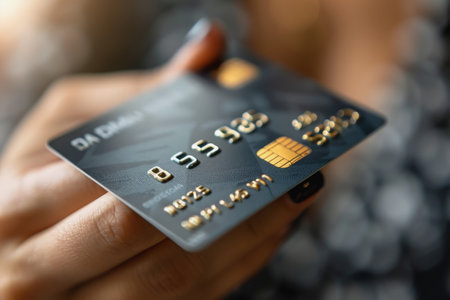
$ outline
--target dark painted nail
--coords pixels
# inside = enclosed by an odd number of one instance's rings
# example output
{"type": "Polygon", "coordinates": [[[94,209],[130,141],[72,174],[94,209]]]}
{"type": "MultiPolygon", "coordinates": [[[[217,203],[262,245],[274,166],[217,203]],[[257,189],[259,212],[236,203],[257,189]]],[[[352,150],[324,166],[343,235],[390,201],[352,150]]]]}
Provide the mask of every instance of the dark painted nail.
{"type": "Polygon", "coordinates": [[[296,203],[299,203],[307,199],[318,191],[323,187],[324,183],[324,178],[321,172],[319,171],[289,191],[288,193],[292,201],[296,203]]]}

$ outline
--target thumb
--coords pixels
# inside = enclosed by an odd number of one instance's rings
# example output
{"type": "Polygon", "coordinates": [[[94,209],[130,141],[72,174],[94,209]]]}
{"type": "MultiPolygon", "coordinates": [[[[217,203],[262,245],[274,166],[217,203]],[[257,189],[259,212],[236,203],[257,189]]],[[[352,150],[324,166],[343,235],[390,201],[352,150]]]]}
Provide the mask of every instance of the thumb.
{"type": "Polygon", "coordinates": [[[169,81],[186,72],[195,72],[205,68],[221,57],[225,49],[225,36],[223,30],[217,23],[204,19],[200,19],[191,29],[187,34],[185,43],[175,54],[169,61],[158,69],[151,72],[144,72],[135,77],[133,90],[134,94],[140,92],[159,84],[169,81]]]}
{"type": "Polygon", "coordinates": [[[225,48],[225,39],[223,31],[218,24],[205,19],[200,19],[192,28],[186,36],[187,40],[185,44],[173,57],[166,67],[168,72],[179,73],[190,71],[199,71],[215,61],[222,55],[225,48]]]}

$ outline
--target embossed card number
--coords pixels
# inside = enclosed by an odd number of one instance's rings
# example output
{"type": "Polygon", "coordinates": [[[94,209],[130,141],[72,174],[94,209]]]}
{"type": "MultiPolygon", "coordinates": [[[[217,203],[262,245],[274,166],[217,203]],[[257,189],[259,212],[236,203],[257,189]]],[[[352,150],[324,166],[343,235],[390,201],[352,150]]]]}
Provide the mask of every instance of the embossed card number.
{"type": "Polygon", "coordinates": [[[195,251],[202,249],[270,203],[313,175],[328,163],[361,141],[384,123],[383,119],[375,114],[346,102],[329,93],[315,84],[272,65],[249,59],[225,61],[216,76],[201,74],[186,74],[153,89],[109,112],[49,142],[49,148],[61,157],[67,160],[118,198],[137,213],[186,250],[195,251]]]}
{"type": "MultiPolygon", "coordinates": [[[[312,152],[311,148],[288,137],[283,136],[278,138],[257,151],[256,155],[261,159],[278,168],[289,168],[312,152]]],[[[301,138],[319,146],[323,146],[330,138],[334,139],[346,128],[356,123],[360,117],[359,113],[351,108],[340,109],[337,113],[316,126],[313,131],[308,131],[301,138]]],[[[243,113],[241,117],[233,119],[229,124],[240,132],[223,125],[215,131],[215,136],[229,140],[230,145],[240,141],[240,133],[249,134],[269,123],[269,118],[267,114],[256,111],[252,109],[243,113]]],[[[229,202],[221,199],[215,204],[201,210],[198,215],[194,215],[181,222],[180,226],[188,230],[193,230],[203,225],[205,221],[210,221],[213,215],[220,215],[223,208],[233,209],[235,203],[250,197],[250,192],[245,189],[238,189],[229,195],[229,202]]],[[[195,202],[200,200],[211,193],[211,189],[200,185],[174,201],[163,209],[168,215],[173,216],[195,202]]],[[[192,144],[191,149],[203,154],[210,158],[215,156],[222,151],[218,146],[203,139],[192,144]]],[[[291,123],[295,130],[305,129],[318,120],[317,113],[306,111],[294,119],[291,123]]],[[[181,151],[172,156],[170,160],[179,165],[186,165],[186,169],[193,169],[200,163],[198,158],[181,151]]],[[[261,177],[247,183],[246,187],[259,191],[270,183],[274,182],[273,178],[266,174],[262,174],[261,177]]],[[[171,173],[158,167],[154,167],[147,172],[160,182],[164,183],[174,178],[171,173]]]]}

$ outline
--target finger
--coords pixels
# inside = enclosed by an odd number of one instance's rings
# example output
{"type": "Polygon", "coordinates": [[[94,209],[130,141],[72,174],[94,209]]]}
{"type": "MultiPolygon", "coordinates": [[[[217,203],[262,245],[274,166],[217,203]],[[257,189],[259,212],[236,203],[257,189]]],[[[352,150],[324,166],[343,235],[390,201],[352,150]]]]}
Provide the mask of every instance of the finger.
{"type": "Polygon", "coordinates": [[[173,68],[176,70],[182,70],[199,71],[209,64],[217,60],[217,59],[223,52],[225,48],[225,40],[223,32],[220,26],[216,23],[212,23],[204,19],[197,22],[188,34],[189,40],[181,50],[172,59],[167,69],[169,73],[173,68]]]}
{"type": "Polygon", "coordinates": [[[61,161],[52,163],[35,171],[30,172],[20,178],[7,180],[8,188],[2,189],[8,191],[14,191],[10,195],[0,198],[0,219],[8,226],[0,226],[0,236],[3,240],[12,238],[23,240],[32,235],[56,223],[56,222],[97,198],[106,193],[101,187],[91,180],[87,180],[85,176],[80,172],[67,163],[61,161]]]}
{"type": "Polygon", "coordinates": [[[52,291],[62,291],[107,271],[117,266],[163,240],[165,236],[154,227],[127,207],[114,197],[108,193],[74,213],[54,226],[28,239],[15,251],[15,255],[22,264],[21,269],[26,270],[26,274],[23,274],[25,284],[39,286],[41,290],[52,291]]]}
{"type": "Polygon", "coordinates": [[[265,208],[261,211],[241,224],[218,241],[206,249],[198,253],[200,260],[208,262],[207,266],[204,273],[206,277],[212,276],[223,270],[238,257],[243,252],[249,251],[253,246],[258,244],[269,236],[271,236],[286,228],[303,212],[313,203],[316,197],[311,197],[303,202],[297,204],[292,202],[289,197],[285,195],[265,208]]]}
{"type": "MultiPolygon", "coordinates": [[[[156,261],[158,267],[151,273],[146,270],[142,271],[142,261],[138,259],[128,266],[135,271],[126,276],[118,269],[104,277],[82,286],[74,291],[70,298],[75,300],[92,299],[104,300],[125,299],[214,299],[213,295],[221,295],[231,287],[238,284],[259,268],[270,256],[278,246],[285,232],[267,238],[261,243],[255,246],[248,252],[244,253],[222,272],[213,277],[199,279],[199,275],[203,272],[201,265],[193,265],[186,269],[187,264],[174,263],[170,260],[156,261]],[[217,292],[210,290],[213,286],[218,288],[217,292]],[[227,278],[234,275],[238,275],[233,278],[227,278]]],[[[169,253],[174,257],[180,255],[178,252],[179,248],[167,240],[157,251],[169,253]]],[[[155,254],[152,248],[148,254],[142,254],[142,260],[151,259],[150,256],[155,254]]],[[[184,259],[190,259],[183,255],[184,259]]]]}
{"type": "Polygon", "coordinates": [[[79,77],[63,81],[52,88],[44,95],[43,99],[16,131],[12,139],[5,149],[3,158],[0,162],[0,167],[4,169],[8,167],[15,172],[25,172],[49,162],[55,160],[55,156],[42,152],[45,144],[49,139],[83,122],[120,104],[145,90],[168,81],[187,71],[196,71],[214,62],[222,53],[225,44],[223,32],[217,24],[211,23],[204,23],[205,28],[184,45],[166,65],[153,72],[127,72],[104,76],[93,76],[79,77]],[[36,154],[41,154],[39,161],[34,158],[36,154]]]}
{"type": "Polygon", "coordinates": [[[238,260],[234,262],[223,271],[213,278],[201,283],[194,287],[189,295],[189,299],[221,299],[224,297],[252,276],[268,262],[282,243],[284,239],[284,235],[272,237],[269,241],[257,246],[238,260]]]}
{"type": "MultiPolygon", "coordinates": [[[[128,293],[132,290],[143,290],[147,289],[149,294],[167,296],[181,295],[189,289],[193,283],[200,282],[217,274],[223,270],[244,253],[249,251],[269,237],[274,235],[288,226],[291,221],[297,217],[299,213],[312,203],[312,198],[300,204],[295,204],[286,196],[273,203],[246,222],[233,230],[210,247],[200,252],[190,253],[183,250],[172,242],[168,240],[158,244],[141,255],[124,264],[113,272],[107,273],[92,284],[92,290],[102,289],[108,286],[123,287],[123,293],[128,293]],[[121,283],[125,278],[132,279],[131,286],[121,283]]],[[[56,275],[64,271],[58,269],[58,264],[50,264],[45,265],[54,265],[52,272],[56,275]]],[[[89,269],[84,272],[91,272],[93,268],[89,261],[77,262],[83,265],[89,265],[89,269]]],[[[62,253],[60,259],[74,255],[70,253],[62,253]]],[[[85,240],[88,233],[80,234],[80,239],[85,240]]],[[[90,250],[104,252],[101,248],[90,250]]],[[[127,249],[116,249],[125,253],[127,249]]],[[[52,253],[50,249],[45,249],[48,253],[52,253]]],[[[39,245],[44,244],[41,239],[39,245]]],[[[72,267],[66,263],[65,267],[72,267]]],[[[47,279],[51,281],[52,277],[47,279]]]]}
{"type": "Polygon", "coordinates": [[[21,189],[16,189],[17,193],[11,197],[3,197],[0,201],[0,218],[8,220],[8,226],[0,229],[0,235],[18,234],[22,238],[49,226],[102,195],[104,190],[67,164],[56,164],[57,158],[44,149],[44,145],[49,138],[75,126],[79,123],[117,105],[134,94],[188,70],[194,70],[209,63],[219,55],[224,42],[222,31],[217,25],[212,24],[205,30],[206,34],[189,42],[179,51],[168,65],[153,73],[126,73],[77,79],[73,79],[51,90],[42,102],[22,125],[11,142],[3,158],[0,173],[8,177],[23,178],[21,189]],[[25,225],[20,223],[25,219],[28,221],[25,225]]]}

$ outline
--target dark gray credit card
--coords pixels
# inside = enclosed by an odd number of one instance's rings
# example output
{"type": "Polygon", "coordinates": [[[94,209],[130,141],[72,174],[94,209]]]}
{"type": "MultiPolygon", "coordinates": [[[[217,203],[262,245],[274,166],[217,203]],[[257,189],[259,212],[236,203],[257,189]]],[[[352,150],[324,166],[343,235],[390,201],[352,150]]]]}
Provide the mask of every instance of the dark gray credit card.
{"type": "Polygon", "coordinates": [[[145,93],[109,112],[49,142],[49,149],[72,164],[101,186],[115,195],[137,213],[186,250],[195,251],[202,249],[273,201],[313,175],[324,166],[364,139],[385,122],[382,117],[343,100],[314,83],[271,64],[246,57],[233,57],[206,74],[187,74],[145,93]]]}

